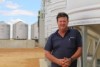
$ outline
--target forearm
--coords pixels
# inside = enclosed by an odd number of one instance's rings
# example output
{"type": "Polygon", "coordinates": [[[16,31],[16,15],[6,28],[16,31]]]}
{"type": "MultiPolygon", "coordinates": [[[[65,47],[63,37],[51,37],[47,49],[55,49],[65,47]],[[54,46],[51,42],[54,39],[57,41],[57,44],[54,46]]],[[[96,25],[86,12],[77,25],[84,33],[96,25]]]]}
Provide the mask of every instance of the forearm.
{"type": "Polygon", "coordinates": [[[70,57],[74,60],[80,57],[82,53],[82,47],[78,47],[77,51],[70,57]]]}
{"type": "Polygon", "coordinates": [[[57,64],[59,64],[58,61],[59,60],[50,53],[51,52],[45,51],[45,55],[47,59],[48,58],[51,62],[53,62],[57,64]]]}

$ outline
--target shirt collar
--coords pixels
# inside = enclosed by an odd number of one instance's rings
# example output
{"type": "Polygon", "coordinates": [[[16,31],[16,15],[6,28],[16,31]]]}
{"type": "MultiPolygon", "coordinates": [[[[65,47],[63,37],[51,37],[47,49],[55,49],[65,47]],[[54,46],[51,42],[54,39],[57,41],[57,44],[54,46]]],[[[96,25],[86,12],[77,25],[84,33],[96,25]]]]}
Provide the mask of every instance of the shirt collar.
{"type": "MultiPolygon", "coordinates": [[[[68,28],[67,32],[66,30],[65,36],[70,32],[70,28],[68,28]]],[[[60,36],[58,32],[59,30],[59,29],[54,33],[57,34],[59,36],[60,36]]]]}

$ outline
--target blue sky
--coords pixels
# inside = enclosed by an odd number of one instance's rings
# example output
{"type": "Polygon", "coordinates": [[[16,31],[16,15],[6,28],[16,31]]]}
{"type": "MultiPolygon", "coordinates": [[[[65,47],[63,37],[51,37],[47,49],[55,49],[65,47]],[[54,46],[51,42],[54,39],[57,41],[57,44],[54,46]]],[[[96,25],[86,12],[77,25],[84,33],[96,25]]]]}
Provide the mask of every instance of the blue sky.
{"type": "Polygon", "coordinates": [[[10,23],[11,24],[15,23],[15,22],[20,20],[26,23],[31,25],[32,24],[36,22],[37,22],[38,17],[37,19],[38,13],[38,12],[41,8],[41,0],[0,0],[0,21],[5,21],[6,23],[10,23]]]}

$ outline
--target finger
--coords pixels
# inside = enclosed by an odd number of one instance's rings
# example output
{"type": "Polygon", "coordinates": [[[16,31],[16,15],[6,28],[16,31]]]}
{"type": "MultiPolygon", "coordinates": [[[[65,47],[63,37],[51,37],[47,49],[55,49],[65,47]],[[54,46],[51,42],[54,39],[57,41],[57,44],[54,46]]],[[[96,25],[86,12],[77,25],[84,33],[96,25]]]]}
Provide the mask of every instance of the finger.
{"type": "Polygon", "coordinates": [[[64,63],[64,59],[61,59],[60,61],[61,65],[64,65],[65,61],[64,63]]]}
{"type": "Polygon", "coordinates": [[[68,62],[68,58],[64,57],[64,62],[67,63],[68,62]]]}

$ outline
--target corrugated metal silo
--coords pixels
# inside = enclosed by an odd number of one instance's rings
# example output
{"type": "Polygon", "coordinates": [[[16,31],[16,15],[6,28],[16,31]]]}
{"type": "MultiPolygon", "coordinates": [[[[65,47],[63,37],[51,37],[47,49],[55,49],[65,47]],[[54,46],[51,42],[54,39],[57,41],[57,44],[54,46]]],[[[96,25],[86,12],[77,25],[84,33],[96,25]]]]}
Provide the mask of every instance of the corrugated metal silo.
{"type": "Polygon", "coordinates": [[[4,21],[0,21],[0,39],[10,39],[10,25],[5,23],[4,21]]]}
{"type": "Polygon", "coordinates": [[[23,40],[28,39],[28,24],[23,23],[22,21],[18,21],[17,23],[13,24],[13,38],[16,39],[23,40]]]}
{"type": "Polygon", "coordinates": [[[45,16],[45,36],[46,38],[52,33],[55,31],[56,31],[57,27],[57,23],[53,23],[51,22],[56,22],[56,18],[55,18],[58,13],[61,12],[66,12],[67,0],[44,0],[44,4],[45,16]]]}
{"type": "Polygon", "coordinates": [[[32,24],[31,27],[31,39],[38,39],[38,32],[39,34],[38,29],[38,23],[34,23],[36,24],[32,24]]]}

